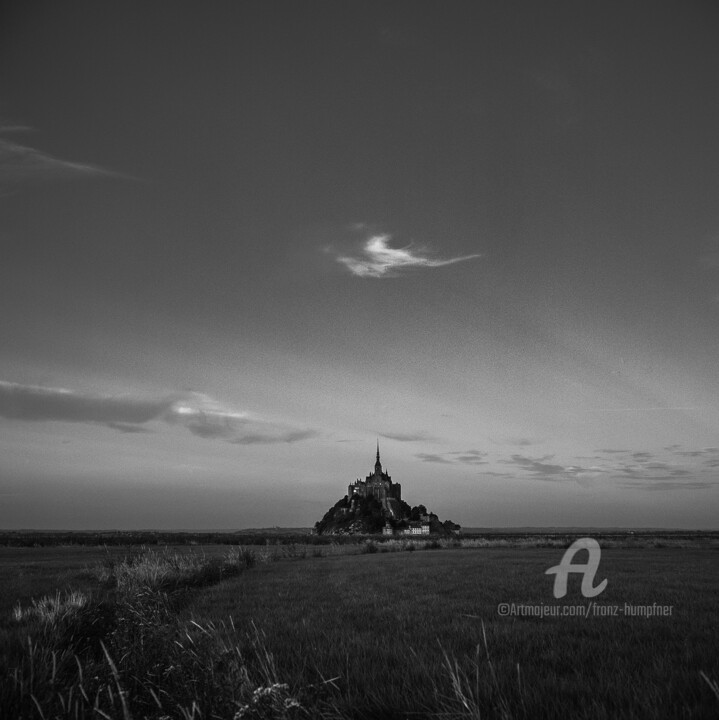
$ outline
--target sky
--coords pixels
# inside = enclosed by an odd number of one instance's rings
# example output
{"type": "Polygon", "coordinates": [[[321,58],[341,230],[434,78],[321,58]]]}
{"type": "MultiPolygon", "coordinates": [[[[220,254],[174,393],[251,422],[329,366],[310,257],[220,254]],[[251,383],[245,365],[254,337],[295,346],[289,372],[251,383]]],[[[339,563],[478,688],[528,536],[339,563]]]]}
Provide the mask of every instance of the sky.
{"type": "Polygon", "coordinates": [[[372,471],[377,439],[383,463],[408,500],[467,527],[567,526],[719,528],[719,11],[713,2],[543,2],[316,2],[76,2],[12,1],[0,13],[0,529],[201,529],[312,525],[345,493],[348,484],[372,471]]]}

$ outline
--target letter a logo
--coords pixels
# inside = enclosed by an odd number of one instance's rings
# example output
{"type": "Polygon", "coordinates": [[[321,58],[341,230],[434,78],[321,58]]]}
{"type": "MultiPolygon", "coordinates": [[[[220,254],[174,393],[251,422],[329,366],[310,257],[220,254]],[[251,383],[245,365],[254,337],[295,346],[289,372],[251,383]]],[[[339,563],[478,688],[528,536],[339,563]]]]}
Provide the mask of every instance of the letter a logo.
{"type": "Polygon", "coordinates": [[[605,590],[608,582],[605,578],[598,586],[593,587],[593,581],[599,565],[601,550],[597,541],[591,538],[579,538],[566,551],[559,564],[545,571],[545,574],[555,574],[553,593],[555,598],[563,598],[567,593],[567,581],[569,572],[582,574],[581,592],[584,597],[595,597],[605,590]],[[585,564],[572,564],[572,560],[577,552],[583,549],[589,550],[589,561],[585,564]]]}

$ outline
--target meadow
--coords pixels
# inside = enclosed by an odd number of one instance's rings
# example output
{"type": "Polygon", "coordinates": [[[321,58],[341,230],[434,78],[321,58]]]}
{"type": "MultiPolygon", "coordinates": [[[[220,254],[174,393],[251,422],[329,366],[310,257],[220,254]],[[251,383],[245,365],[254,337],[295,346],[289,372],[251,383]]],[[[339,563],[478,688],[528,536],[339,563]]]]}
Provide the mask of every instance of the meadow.
{"type": "Polygon", "coordinates": [[[272,540],[262,545],[155,548],[119,547],[0,548],[0,673],[0,717],[49,718],[485,718],[716,718],[719,714],[719,565],[716,539],[675,542],[653,539],[605,540],[596,582],[608,579],[607,589],[593,601],[581,596],[578,577],[571,577],[567,597],[553,599],[553,578],[544,571],[560,561],[567,539],[527,537],[447,541],[431,540],[310,544],[272,540]],[[628,609],[655,605],[671,608],[671,615],[628,615],[628,609]],[[594,602],[590,617],[547,613],[586,611],[594,602]],[[499,604],[506,603],[516,614],[500,617],[499,604]],[[527,607],[546,616],[528,615],[527,607]]]}

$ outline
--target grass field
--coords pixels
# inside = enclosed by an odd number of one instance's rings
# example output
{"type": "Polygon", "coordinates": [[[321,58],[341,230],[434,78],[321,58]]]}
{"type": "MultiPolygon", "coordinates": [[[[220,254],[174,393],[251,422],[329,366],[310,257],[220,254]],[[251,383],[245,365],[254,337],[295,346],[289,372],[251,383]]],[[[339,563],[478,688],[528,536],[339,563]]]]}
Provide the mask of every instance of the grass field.
{"type": "Polygon", "coordinates": [[[589,605],[576,588],[562,601],[553,600],[551,579],[542,573],[559,559],[556,551],[488,549],[426,552],[329,558],[320,561],[258,568],[251,576],[206,589],[185,614],[218,621],[231,614],[238,629],[253,623],[264,630],[280,676],[293,686],[337,676],[349,710],[368,717],[402,717],[408,714],[454,710],[462,714],[445,654],[456,664],[469,705],[490,714],[505,708],[512,717],[702,717],[717,717],[719,703],[698,673],[719,676],[716,591],[719,587],[719,568],[716,553],[663,550],[605,550],[600,571],[610,580],[600,605],[673,605],[673,616],[660,618],[620,617],[568,618],[498,617],[498,603],[589,605]]]}
{"type": "Polygon", "coordinates": [[[4,684],[0,699],[0,717],[38,717],[267,718],[319,717],[332,718],[716,718],[719,714],[719,606],[719,554],[714,547],[656,548],[604,548],[595,584],[607,578],[607,589],[596,598],[593,617],[498,615],[498,604],[552,608],[591,605],[579,592],[579,578],[571,577],[568,596],[556,601],[552,594],[553,577],[543,572],[561,560],[561,547],[473,547],[425,550],[421,542],[417,552],[382,552],[393,546],[363,544],[338,548],[270,545],[249,550],[207,547],[141,555],[136,549],[60,548],[0,548],[0,635],[4,684]],[[672,608],[669,617],[622,616],[624,608],[655,604],[672,608]],[[64,594],[48,605],[34,608],[30,598],[73,589],[83,591],[81,601],[64,594]],[[616,616],[595,613],[615,606],[622,609],[616,616]]]}

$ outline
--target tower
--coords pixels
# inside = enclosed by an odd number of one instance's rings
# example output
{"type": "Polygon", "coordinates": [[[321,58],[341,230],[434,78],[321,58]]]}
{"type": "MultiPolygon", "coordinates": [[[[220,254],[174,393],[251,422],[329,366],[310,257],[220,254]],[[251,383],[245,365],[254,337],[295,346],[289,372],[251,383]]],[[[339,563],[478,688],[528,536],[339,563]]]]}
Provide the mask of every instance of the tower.
{"type": "Polygon", "coordinates": [[[383,470],[380,458],[379,440],[377,440],[376,460],[373,473],[369,474],[364,480],[357,479],[354,483],[349,485],[347,495],[348,499],[373,497],[382,503],[393,518],[399,509],[393,502],[401,500],[401,484],[393,483],[389,473],[383,470]]]}

